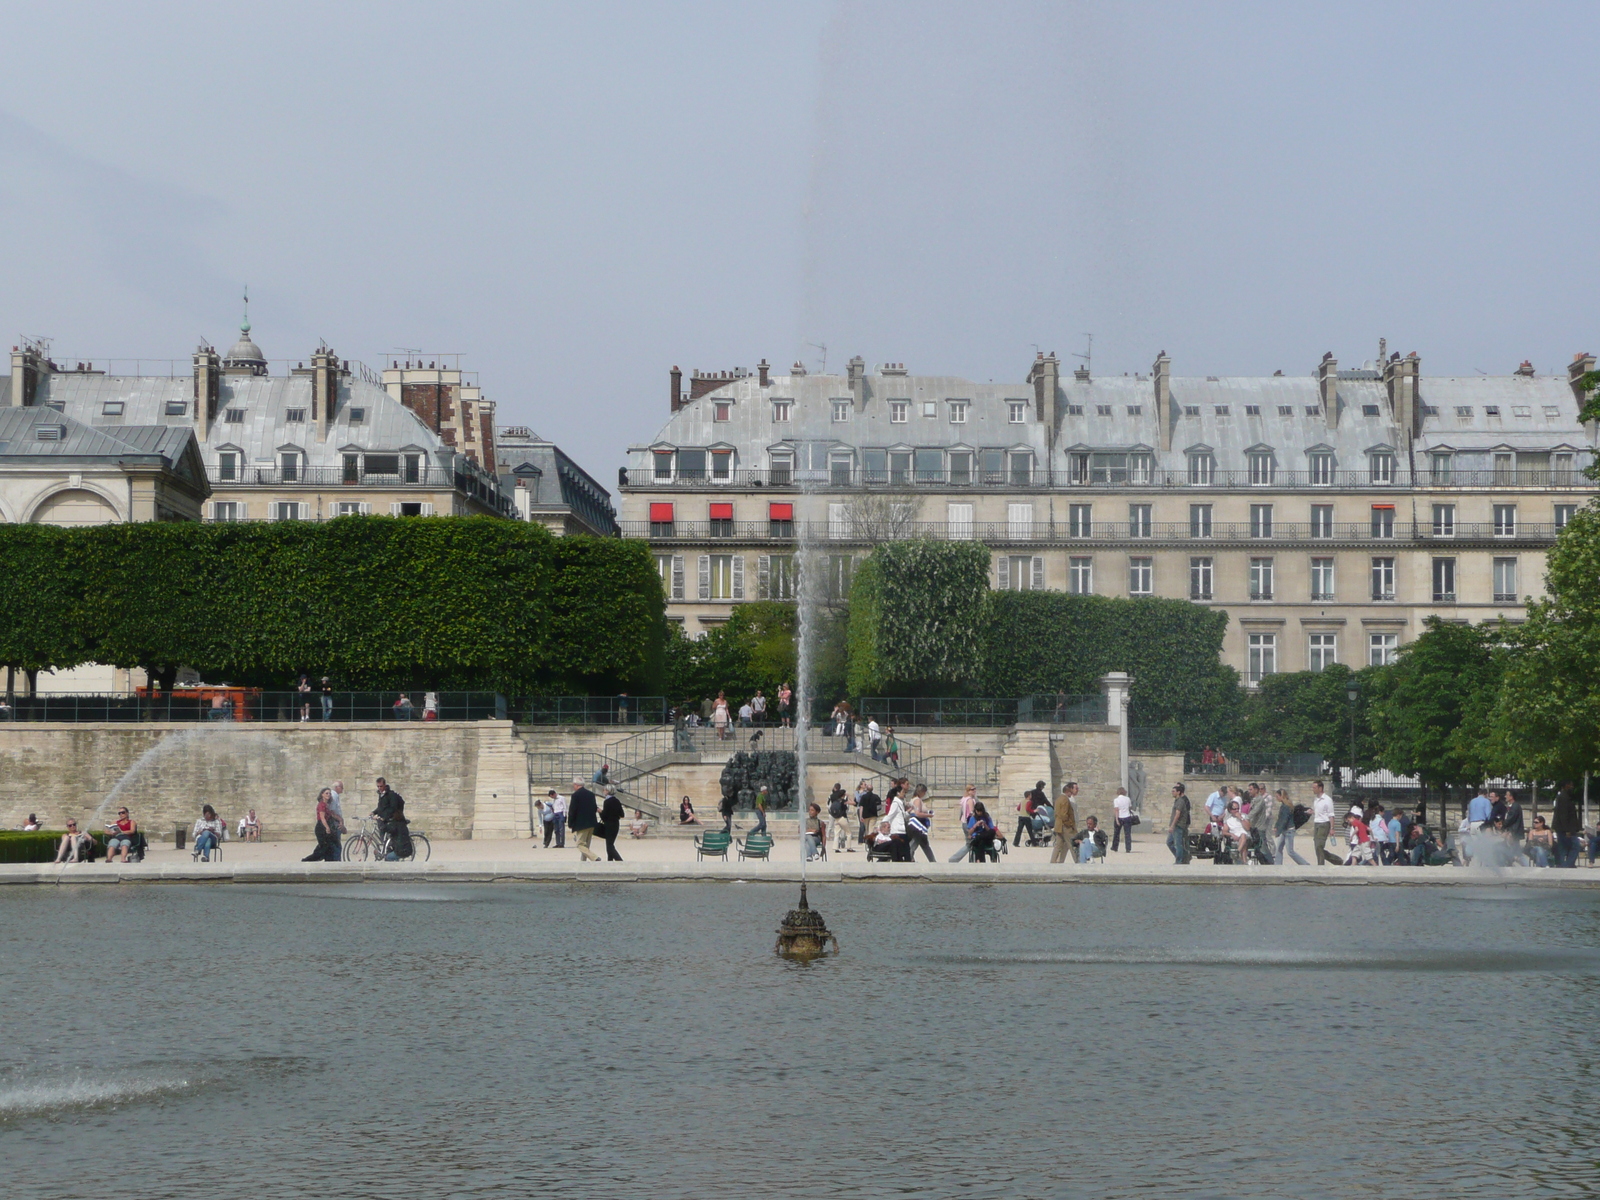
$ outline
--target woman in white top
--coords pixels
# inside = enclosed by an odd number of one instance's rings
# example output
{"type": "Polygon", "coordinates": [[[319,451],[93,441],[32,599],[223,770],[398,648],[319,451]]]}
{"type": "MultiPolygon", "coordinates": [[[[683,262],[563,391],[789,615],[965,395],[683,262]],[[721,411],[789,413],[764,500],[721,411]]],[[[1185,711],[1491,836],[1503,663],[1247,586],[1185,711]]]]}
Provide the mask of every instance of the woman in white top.
{"type": "Polygon", "coordinates": [[[713,706],[712,721],[719,739],[726,739],[729,735],[729,714],[728,703],[723,692],[719,691],[713,706]]]}
{"type": "Polygon", "coordinates": [[[200,818],[194,823],[193,830],[195,849],[201,856],[202,861],[209,862],[210,852],[218,848],[226,830],[226,823],[218,818],[214,808],[209,804],[205,804],[200,818]]]}
{"type": "Polygon", "coordinates": [[[1115,814],[1115,826],[1111,850],[1116,851],[1120,840],[1126,853],[1132,851],[1131,831],[1134,820],[1131,807],[1131,799],[1128,795],[1125,788],[1119,787],[1113,802],[1115,814]]]}
{"type": "Polygon", "coordinates": [[[437,721],[439,717],[439,702],[437,693],[430,691],[425,693],[424,708],[424,721],[437,721]]]}

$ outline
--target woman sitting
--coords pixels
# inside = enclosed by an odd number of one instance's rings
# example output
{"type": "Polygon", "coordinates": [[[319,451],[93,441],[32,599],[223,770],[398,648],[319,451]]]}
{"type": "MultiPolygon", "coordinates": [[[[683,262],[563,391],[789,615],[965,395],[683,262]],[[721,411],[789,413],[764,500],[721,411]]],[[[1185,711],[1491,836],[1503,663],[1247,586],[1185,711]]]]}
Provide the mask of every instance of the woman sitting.
{"type": "Polygon", "coordinates": [[[92,860],[93,855],[93,838],[86,832],[79,832],[76,820],[68,820],[67,829],[61,840],[57,855],[54,861],[58,863],[73,863],[92,860]]]}
{"type": "Polygon", "coordinates": [[[210,862],[210,853],[218,848],[226,829],[226,824],[218,818],[213,806],[208,803],[203,805],[202,814],[193,827],[194,849],[204,862],[210,862]]]}
{"type": "Polygon", "coordinates": [[[1527,853],[1531,856],[1538,867],[1549,867],[1553,849],[1553,832],[1549,827],[1544,816],[1538,815],[1533,818],[1533,825],[1526,839],[1527,853]]]}
{"type": "Polygon", "coordinates": [[[970,862],[985,861],[998,862],[997,841],[1004,842],[999,834],[994,822],[982,802],[976,802],[973,807],[972,815],[965,823],[971,846],[970,862]]]}
{"type": "Polygon", "coordinates": [[[41,825],[35,813],[30,813],[23,827],[23,832],[34,832],[41,830],[41,825]]]}
{"type": "Polygon", "coordinates": [[[649,828],[649,822],[640,809],[636,809],[629,827],[630,836],[634,838],[641,838],[647,835],[649,828]]]}
{"type": "Polygon", "coordinates": [[[261,832],[261,823],[252,807],[240,820],[238,826],[238,836],[241,841],[259,841],[261,832]]]}
{"type": "Polygon", "coordinates": [[[137,838],[138,830],[137,823],[131,819],[128,808],[120,808],[116,820],[108,824],[106,846],[108,864],[114,861],[116,854],[120,851],[122,855],[122,863],[127,864],[130,860],[131,852],[137,838]]]}
{"type": "Polygon", "coordinates": [[[684,795],[680,801],[679,812],[680,825],[695,825],[699,823],[695,815],[695,811],[689,796],[684,795]]]}

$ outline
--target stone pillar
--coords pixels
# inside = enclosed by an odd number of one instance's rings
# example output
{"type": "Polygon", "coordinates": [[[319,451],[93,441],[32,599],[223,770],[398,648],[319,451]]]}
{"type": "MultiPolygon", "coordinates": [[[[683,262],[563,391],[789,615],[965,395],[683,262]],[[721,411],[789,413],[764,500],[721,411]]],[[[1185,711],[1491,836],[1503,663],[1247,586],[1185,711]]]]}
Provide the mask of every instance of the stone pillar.
{"type": "Polygon", "coordinates": [[[1110,672],[1100,678],[1101,688],[1107,699],[1107,724],[1119,732],[1119,778],[1123,786],[1127,786],[1129,753],[1128,728],[1127,716],[1129,692],[1133,681],[1132,676],[1125,672],[1110,672]]]}

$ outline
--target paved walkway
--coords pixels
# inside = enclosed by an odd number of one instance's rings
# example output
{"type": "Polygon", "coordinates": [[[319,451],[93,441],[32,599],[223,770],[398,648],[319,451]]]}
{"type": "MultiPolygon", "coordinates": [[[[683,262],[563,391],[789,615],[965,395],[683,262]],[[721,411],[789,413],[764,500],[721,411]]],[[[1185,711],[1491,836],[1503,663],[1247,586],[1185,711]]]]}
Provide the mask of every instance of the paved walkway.
{"type": "MultiPolygon", "coordinates": [[[[303,863],[312,841],[226,842],[222,862],[199,863],[169,845],[151,850],[143,864],[0,864],[0,884],[191,881],[252,883],[367,880],[465,882],[530,880],[635,881],[747,880],[777,882],[800,879],[799,853],[792,838],[777,841],[772,861],[713,861],[697,862],[691,839],[651,837],[632,839],[624,834],[617,846],[625,861],[582,864],[571,838],[563,850],[528,841],[434,841],[429,863],[303,863]]],[[[1600,871],[1515,868],[1500,871],[1446,867],[1422,868],[1216,866],[1206,860],[1175,866],[1160,834],[1142,838],[1131,853],[1121,852],[1093,865],[1050,864],[1048,849],[1015,848],[997,864],[947,863],[959,842],[934,840],[937,862],[867,863],[864,851],[830,854],[829,860],[807,865],[806,877],[821,882],[929,882],[1274,884],[1427,886],[1499,883],[1540,886],[1600,888],[1600,871]]]]}

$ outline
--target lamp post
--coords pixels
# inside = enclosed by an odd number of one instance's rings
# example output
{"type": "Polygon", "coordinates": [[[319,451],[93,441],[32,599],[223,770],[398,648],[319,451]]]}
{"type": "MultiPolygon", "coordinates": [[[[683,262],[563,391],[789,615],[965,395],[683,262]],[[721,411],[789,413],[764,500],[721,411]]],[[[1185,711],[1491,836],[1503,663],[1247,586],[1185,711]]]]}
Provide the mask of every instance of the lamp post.
{"type": "Polygon", "coordinates": [[[1350,775],[1349,780],[1352,790],[1355,784],[1356,772],[1356,707],[1360,692],[1360,686],[1353,673],[1347,682],[1347,696],[1350,712],[1350,775]]]}

